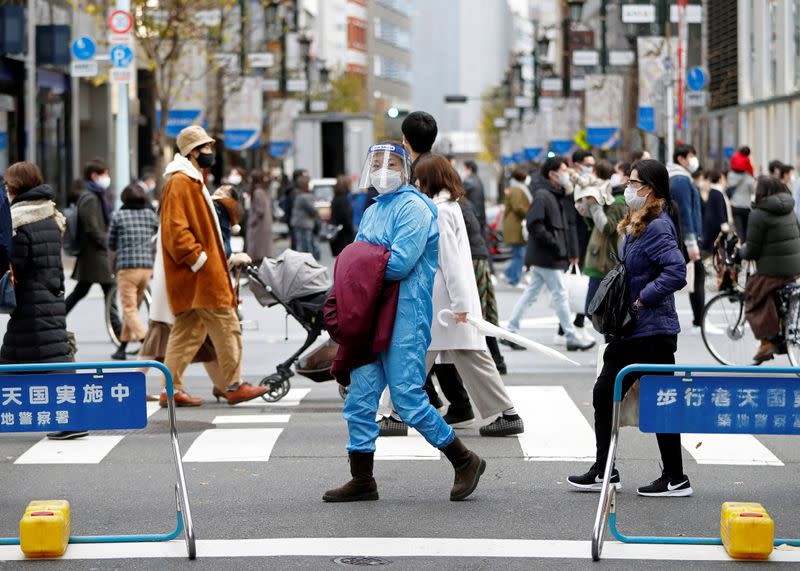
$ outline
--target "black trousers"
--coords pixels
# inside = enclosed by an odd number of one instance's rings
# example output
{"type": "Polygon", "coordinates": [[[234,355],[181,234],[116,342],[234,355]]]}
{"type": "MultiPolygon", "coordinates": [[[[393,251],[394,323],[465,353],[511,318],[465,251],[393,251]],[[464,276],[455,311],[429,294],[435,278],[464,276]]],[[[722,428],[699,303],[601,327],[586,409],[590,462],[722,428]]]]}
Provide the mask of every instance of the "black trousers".
{"type": "MultiPolygon", "coordinates": [[[[71,293],[65,300],[66,314],[69,314],[76,304],[88,294],[94,282],[83,281],[79,281],[71,293]]],[[[119,310],[114,303],[111,309],[111,317],[112,325],[116,331],[121,331],[121,321],[119,317],[119,310]]],[[[104,294],[104,298],[108,300],[116,285],[113,283],[99,284],[104,294]]]]}
{"type": "Polygon", "coordinates": [[[705,267],[701,259],[694,262],[694,291],[689,294],[690,303],[693,314],[693,325],[698,327],[702,325],[702,320],[705,303],[705,267]]]}
{"type": "MultiPolygon", "coordinates": [[[[604,470],[607,459],[611,436],[614,382],[619,371],[626,366],[634,363],[649,364],[674,364],[677,345],[677,335],[657,335],[641,338],[613,341],[609,343],[604,354],[604,364],[593,390],[596,444],[597,448],[596,458],[598,470],[604,470]]],[[[680,434],[656,434],[665,474],[671,477],[679,477],[683,475],[683,467],[680,434]]],[[[623,381],[623,396],[631,387],[640,374],[626,375],[623,381]]]]}

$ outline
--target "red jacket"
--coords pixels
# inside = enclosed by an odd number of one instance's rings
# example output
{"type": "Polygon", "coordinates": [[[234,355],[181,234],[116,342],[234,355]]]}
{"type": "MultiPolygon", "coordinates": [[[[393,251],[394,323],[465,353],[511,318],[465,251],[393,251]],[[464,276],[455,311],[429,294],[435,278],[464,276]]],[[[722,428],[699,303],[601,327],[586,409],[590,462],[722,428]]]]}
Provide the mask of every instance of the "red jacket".
{"type": "Polygon", "coordinates": [[[339,383],[345,386],[349,385],[351,370],[375,361],[377,354],[388,349],[391,342],[399,294],[399,282],[384,281],[385,270],[391,253],[383,247],[358,240],[346,247],[337,258],[334,270],[334,285],[324,306],[324,317],[326,328],[332,338],[339,346],[331,371],[339,383]]]}

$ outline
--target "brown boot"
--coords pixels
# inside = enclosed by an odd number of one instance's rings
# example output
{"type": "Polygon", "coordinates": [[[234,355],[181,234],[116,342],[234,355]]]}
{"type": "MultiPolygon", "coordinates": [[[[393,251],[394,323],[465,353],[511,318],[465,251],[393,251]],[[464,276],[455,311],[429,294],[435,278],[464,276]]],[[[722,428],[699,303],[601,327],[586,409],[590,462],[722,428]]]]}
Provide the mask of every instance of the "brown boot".
{"type": "Polygon", "coordinates": [[[477,487],[480,477],[484,473],[486,466],[486,462],[473,452],[468,449],[457,436],[453,442],[441,450],[454,467],[455,473],[454,484],[450,494],[450,501],[458,501],[466,499],[477,487]]]}
{"type": "Polygon", "coordinates": [[[757,364],[773,359],[775,354],[777,350],[777,346],[773,343],[767,340],[763,340],[756,355],[753,357],[753,361],[757,364]]]}
{"type": "MultiPolygon", "coordinates": [[[[202,398],[192,397],[182,390],[174,390],[174,402],[176,407],[188,407],[201,406],[203,402],[202,398]]],[[[166,408],[168,405],[167,401],[168,401],[166,392],[162,391],[159,396],[159,403],[161,408],[166,408]]]]}
{"type": "Polygon", "coordinates": [[[373,477],[373,462],[374,452],[349,452],[350,470],[352,479],[342,487],[326,491],[322,498],[326,502],[339,502],[379,500],[376,482],[373,477]]]}
{"type": "MultiPolygon", "coordinates": [[[[221,395],[228,400],[227,401],[229,405],[233,405],[252,400],[261,396],[268,391],[268,387],[257,387],[243,381],[235,390],[227,390],[221,395]]],[[[213,396],[217,396],[216,392],[213,396]]]]}

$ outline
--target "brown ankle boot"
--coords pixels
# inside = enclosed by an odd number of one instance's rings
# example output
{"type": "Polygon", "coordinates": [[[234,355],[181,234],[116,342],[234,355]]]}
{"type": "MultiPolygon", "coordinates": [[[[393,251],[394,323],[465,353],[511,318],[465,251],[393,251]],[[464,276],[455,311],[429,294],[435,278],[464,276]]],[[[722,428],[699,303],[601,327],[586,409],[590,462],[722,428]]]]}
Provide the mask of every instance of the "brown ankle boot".
{"type": "Polygon", "coordinates": [[[450,494],[450,501],[458,501],[466,499],[477,487],[480,477],[486,469],[486,462],[473,452],[468,449],[457,436],[453,442],[441,450],[454,467],[455,473],[454,484],[450,494]]]}
{"type": "Polygon", "coordinates": [[[350,470],[352,479],[342,487],[326,491],[322,498],[326,502],[339,502],[379,500],[376,482],[373,477],[373,468],[374,452],[349,452],[350,470]]]}
{"type": "Polygon", "coordinates": [[[773,359],[775,354],[777,350],[777,346],[773,343],[767,340],[762,340],[758,351],[753,358],[754,364],[759,364],[765,361],[773,359]]]}

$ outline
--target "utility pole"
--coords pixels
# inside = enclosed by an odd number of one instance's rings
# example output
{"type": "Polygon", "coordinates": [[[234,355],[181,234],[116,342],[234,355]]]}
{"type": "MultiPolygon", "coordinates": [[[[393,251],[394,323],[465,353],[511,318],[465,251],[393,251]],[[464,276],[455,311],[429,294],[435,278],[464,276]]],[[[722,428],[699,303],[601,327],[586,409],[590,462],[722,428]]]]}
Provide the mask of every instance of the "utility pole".
{"type": "Polygon", "coordinates": [[[27,56],[26,60],[27,68],[25,105],[26,112],[25,116],[27,144],[27,161],[37,163],[37,84],[36,59],[36,0],[27,0],[27,56]]]}
{"type": "Polygon", "coordinates": [[[601,0],[600,12],[601,28],[601,47],[600,54],[601,74],[607,74],[608,60],[607,31],[607,0],[601,0]]]}
{"type": "Polygon", "coordinates": [[[672,150],[674,146],[674,128],[673,95],[672,74],[671,47],[668,36],[669,16],[669,5],[668,0],[658,0],[657,9],[657,18],[659,30],[659,35],[664,39],[666,46],[668,65],[666,65],[666,77],[667,83],[665,96],[666,100],[665,108],[666,114],[666,131],[665,135],[659,137],[659,160],[665,163],[672,160],[672,150]]]}
{"type": "MultiPolygon", "coordinates": [[[[128,83],[120,83],[116,85],[117,91],[117,114],[115,120],[115,156],[114,179],[116,189],[114,205],[115,210],[121,208],[121,191],[131,182],[131,172],[130,155],[131,151],[130,134],[129,87],[128,83]]],[[[116,0],[115,9],[130,13],[130,0],[116,0]]]]}
{"type": "Polygon", "coordinates": [[[570,40],[570,30],[571,24],[569,11],[567,2],[562,2],[562,71],[563,75],[562,80],[562,89],[564,98],[570,97],[571,93],[571,73],[570,40]]]}

